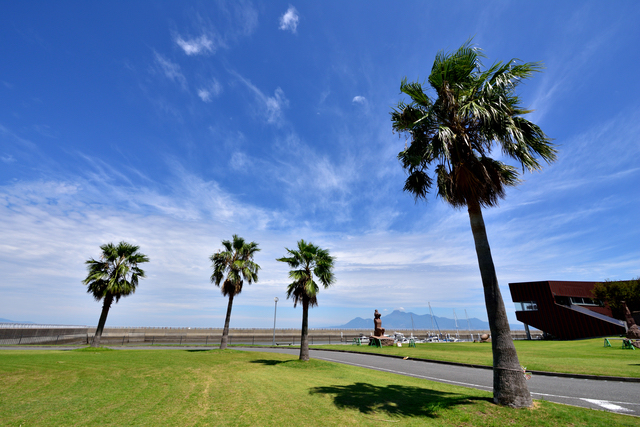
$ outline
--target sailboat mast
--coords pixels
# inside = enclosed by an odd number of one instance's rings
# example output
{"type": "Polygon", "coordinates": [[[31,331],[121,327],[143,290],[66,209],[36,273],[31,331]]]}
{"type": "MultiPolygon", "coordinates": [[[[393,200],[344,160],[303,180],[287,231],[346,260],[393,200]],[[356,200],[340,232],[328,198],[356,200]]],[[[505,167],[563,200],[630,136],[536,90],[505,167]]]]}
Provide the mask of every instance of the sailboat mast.
{"type": "MultiPolygon", "coordinates": [[[[432,321],[432,328],[433,326],[433,316],[434,318],[433,312],[430,305],[430,302],[428,302],[430,312],[432,321]]],[[[442,335],[437,322],[437,318],[435,321],[436,326],[438,330],[439,336],[442,335]]]]}
{"type": "Polygon", "coordinates": [[[460,339],[459,338],[458,323],[457,315],[456,317],[455,309],[453,309],[454,318],[455,322],[456,330],[456,338],[460,339]]]}
{"type": "Polygon", "coordinates": [[[433,314],[430,304],[430,302],[428,302],[429,309],[430,313],[431,323],[432,328],[430,329],[434,330],[433,314]]]}

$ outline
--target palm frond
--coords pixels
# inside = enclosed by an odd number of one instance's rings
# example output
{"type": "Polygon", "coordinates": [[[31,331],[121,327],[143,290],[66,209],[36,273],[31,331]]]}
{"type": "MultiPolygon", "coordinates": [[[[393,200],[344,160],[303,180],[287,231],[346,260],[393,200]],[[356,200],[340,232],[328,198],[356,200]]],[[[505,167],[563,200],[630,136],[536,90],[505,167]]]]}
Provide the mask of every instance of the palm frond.
{"type": "Polygon", "coordinates": [[[432,185],[432,178],[426,173],[422,170],[413,170],[410,174],[405,181],[405,184],[402,191],[408,192],[414,195],[414,199],[418,202],[418,199],[425,199],[432,185]]]}

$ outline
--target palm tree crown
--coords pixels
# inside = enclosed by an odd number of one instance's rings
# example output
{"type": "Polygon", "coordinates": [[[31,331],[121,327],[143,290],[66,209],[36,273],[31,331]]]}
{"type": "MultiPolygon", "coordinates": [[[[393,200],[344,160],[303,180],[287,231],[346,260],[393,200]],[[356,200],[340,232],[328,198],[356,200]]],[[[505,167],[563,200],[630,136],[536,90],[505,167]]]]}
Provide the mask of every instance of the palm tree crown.
{"type": "Polygon", "coordinates": [[[277,259],[277,261],[285,262],[293,269],[289,273],[289,278],[294,281],[288,285],[287,292],[287,298],[292,298],[294,302],[294,307],[299,303],[306,299],[311,307],[317,306],[317,294],[319,291],[319,286],[314,280],[314,275],[317,277],[321,285],[326,289],[333,283],[335,279],[332,271],[334,258],[329,255],[329,251],[319,247],[300,239],[297,250],[286,249],[290,256],[277,259]]]}
{"type": "Polygon", "coordinates": [[[211,276],[211,282],[220,287],[224,296],[241,294],[244,279],[250,284],[258,281],[258,271],[261,267],[253,261],[254,254],[259,251],[258,244],[254,242],[246,243],[244,239],[234,234],[232,241],[226,240],[221,241],[225,250],[211,255],[210,259],[212,262],[213,272],[211,276]],[[220,286],[226,272],[226,279],[220,286]]]}
{"type": "Polygon", "coordinates": [[[145,277],[144,271],[137,265],[149,261],[147,256],[138,252],[139,247],[122,241],[117,245],[110,243],[100,246],[102,254],[99,260],[91,259],[86,262],[89,275],[82,281],[87,287],[87,292],[92,294],[97,301],[111,295],[117,303],[120,298],[134,293],[137,287],[139,279],[145,277]]]}
{"type": "Polygon", "coordinates": [[[481,60],[485,55],[469,41],[454,53],[446,54],[442,51],[437,54],[428,81],[438,97],[432,99],[425,93],[421,83],[402,81],[400,90],[411,98],[411,103],[400,102],[392,112],[393,130],[409,135],[410,143],[398,156],[404,169],[409,173],[403,190],[413,193],[416,199],[426,198],[435,178],[438,195],[456,208],[477,203],[483,207],[495,206],[505,195],[505,188],[519,183],[518,172],[515,167],[489,157],[495,147],[499,148],[504,156],[515,160],[524,169],[532,171],[541,169],[540,159],[550,162],[556,159],[556,151],[548,138],[538,126],[521,116],[531,112],[520,105],[521,101],[515,93],[517,85],[542,68],[541,63],[497,62],[483,72],[481,60]],[[427,170],[434,165],[433,177],[427,170]]]}

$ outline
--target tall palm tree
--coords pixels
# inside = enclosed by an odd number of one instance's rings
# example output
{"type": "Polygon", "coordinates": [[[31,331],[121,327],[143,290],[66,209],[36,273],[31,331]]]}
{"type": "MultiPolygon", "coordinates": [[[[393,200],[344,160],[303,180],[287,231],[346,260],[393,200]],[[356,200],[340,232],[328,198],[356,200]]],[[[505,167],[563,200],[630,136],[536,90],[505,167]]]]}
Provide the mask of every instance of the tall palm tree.
{"type": "Polygon", "coordinates": [[[97,301],[104,300],[101,314],[91,346],[95,347],[99,346],[107,316],[113,300],[117,303],[121,297],[133,294],[137,287],[139,278],[145,278],[145,272],[137,266],[150,260],[147,256],[138,252],[139,247],[122,241],[116,245],[110,243],[100,246],[102,253],[99,260],[91,259],[85,262],[88,270],[88,276],[82,281],[87,287],[87,292],[92,294],[97,301]]]}
{"type": "Polygon", "coordinates": [[[258,244],[254,242],[246,243],[244,239],[235,234],[233,234],[233,241],[223,240],[224,251],[215,253],[211,257],[213,272],[211,276],[211,282],[220,287],[223,295],[229,298],[222,338],[221,340],[220,349],[226,349],[227,345],[230,319],[233,302],[234,297],[241,293],[243,285],[243,278],[250,284],[258,281],[258,271],[261,267],[253,261],[254,254],[259,251],[258,244]],[[226,278],[221,285],[226,272],[226,278]]]}
{"type": "Polygon", "coordinates": [[[277,261],[286,262],[292,269],[289,273],[289,278],[294,281],[287,287],[287,298],[293,298],[295,308],[301,302],[303,310],[300,352],[299,360],[309,361],[308,326],[308,315],[309,307],[318,306],[317,295],[320,286],[314,281],[314,274],[325,289],[329,287],[334,281],[333,266],[334,258],[329,255],[329,251],[318,247],[301,239],[298,243],[297,250],[286,249],[290,256],[277,259],[277,261]]]}
{"type": "Polygon", "coordinates": [[[514,59],[506,63],[498,62],[484,70],[480,60],[485,55],[469,41],[452,53],[438,52],[427,81],[437,96],[433,100],[425,93],[421,84],[402,81],[400,91],[411,98],[410,103],[401,102],[391,112],[394,131],[407,135],[411,144],[397,155],[408,175],[403,189],[413,194],[416,200],[425,199],[435,181],[438,196],[455,208],[466,207],[469,215],[483,286],[492,340],[493,360],[494,402],[513,407],[530,407],[532,402],[511,337],[505,307],[500,291],[482,214],[482,208],[496,206],[508,187],[520,183],[518,169],[488,156],[500,152],[504,158],[513,160],[523,170],[536,171],[542,168],[540,160],[550,163],[556,159],[556,151],[551,141],[538,126],[522,117],[531,111],[522,107],[515,90],[519,83],[542,69],[541,63],[522,63],[514,59]]]}

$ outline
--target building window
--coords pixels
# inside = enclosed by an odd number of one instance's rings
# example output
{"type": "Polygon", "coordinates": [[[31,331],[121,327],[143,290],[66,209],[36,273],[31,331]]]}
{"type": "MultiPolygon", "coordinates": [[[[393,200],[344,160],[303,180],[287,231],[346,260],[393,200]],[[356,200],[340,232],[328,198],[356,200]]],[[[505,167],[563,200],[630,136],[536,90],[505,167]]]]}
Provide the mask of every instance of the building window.
{"type": "Polygon", "coordinates": [[[602,301],[595,299],[583,297],[556,296],[555,297],[555,302],[560,305],[568,306],[572,305],[589,306],[598,306],[602,307],[605,305],[602,301]]]}
{"type": "Polygon", "coordinates": [[[538,310],[537,303],[534,301],[528,301],[526,302],[516,302],[515,305],[516,307],[516,311],[536,311],[538,310]]]}
{"type": "Polygon", "coordinates": [[[594,306],[603,306],[602,302],[598,300],[590,299],[592,298],[574,297],[570,297],[571,304],[579,305],[594,306]]]}

